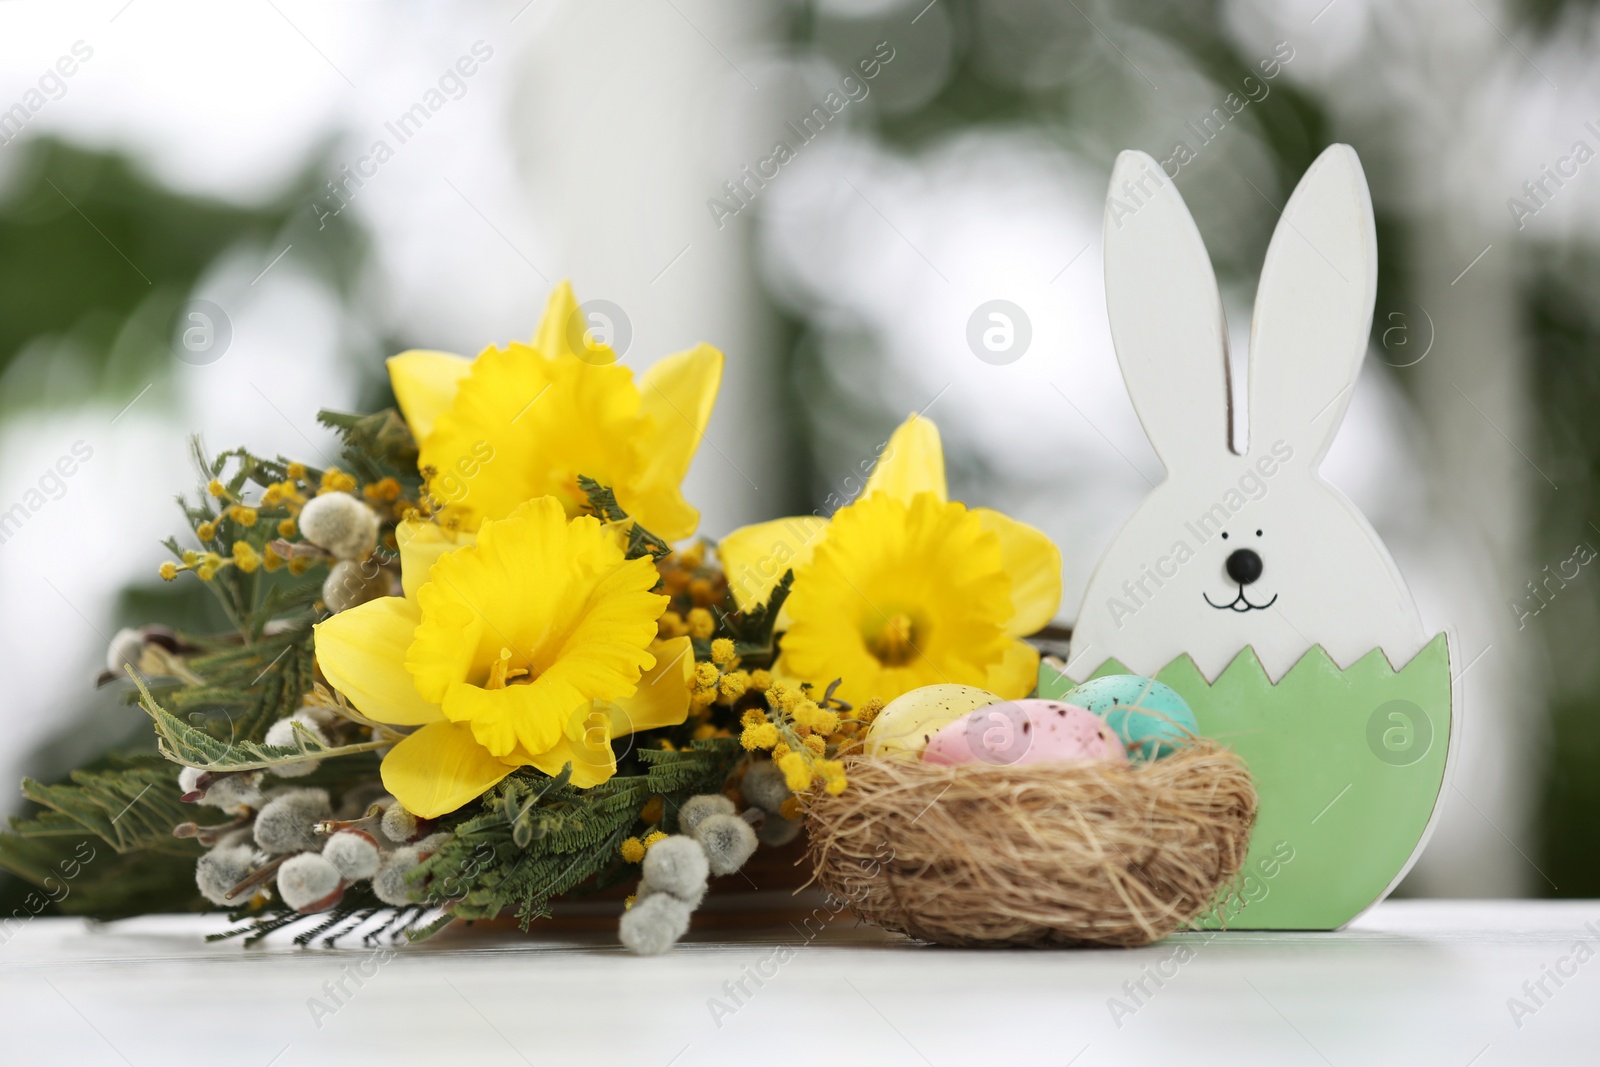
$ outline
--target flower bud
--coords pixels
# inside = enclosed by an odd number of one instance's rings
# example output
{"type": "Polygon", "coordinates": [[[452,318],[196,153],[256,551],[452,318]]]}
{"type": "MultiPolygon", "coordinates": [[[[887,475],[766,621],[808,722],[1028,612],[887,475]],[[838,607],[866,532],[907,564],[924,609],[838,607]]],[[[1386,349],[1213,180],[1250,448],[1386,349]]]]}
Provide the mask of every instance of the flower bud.
{"type": "Polygon", "coordinates": [[[403,907],[416,903],[409,898],[409,887],[405,880],[406,875],[418,866],[420,859],[416,848],[407,846],[399,848],[383,857],[379,867],[372,879],[373,892],[382,902],[398,907],[403,907]]]}
{"type": "Polygon", "coordinates": [[[144,648],[144,635],[139,629],[123,628],[114,635],[109,643],[106,664],[107,670],[118,677],[122,677],[124,665],[137,667],[144,648]]]}
{"type": "Polygon", "coordinates": [[[780,847],[791,842],[799,835],[803,824],[801,820],[790,820],[777,815],[769,815],[764,824],[756,833],[760,843],[769,847],[780,847]]]}
{"type": "Polygon", "coordinates": [[[329,552],[337,558],[347,560],[361,560],[370,555],[376,546],[379,524],[378,516],[372,509],[348,493],[330,492],[318,495],[306,504],[298,518],[300,530],[305,539],[329,552]]]}
{"type": "Polygon", "coordinates": [[[328,793],[322,789],[295,789],[281,794],[266,804],[256,818],[254,832],[256,843],[265,851],[272,854],[320,849],[322,842],[314,833],[315,824],[332,817],[332,811],[328,793]]]}
{"type": "MultiPolygon", "coordinates": [[[[269,728],[263,742],[270,746],[303,750],[303,739],[295,728],[296,723],[316,741],[325,746],[329,744],[327,734],[308,716],[298,713],[292,716],[280,719],[269,728]]],[[[309,758],[295,763],[274,766],[271,771],[280,778],[289,778],[305,776],[318,769],[321,763],[319,759],[309,758]]]]}
{"type": "Polygon", "coordinates": [[[719,814],[708,817],[699,824],[696,834],[699,843],[703,848],[711,873],[718,875],[730,874],[740,869],[757,847],[756,833],[745,820],[735,815],[719,814]]]}
{"type": "Polygon", "coordinates": [[[370,561],[340,560],[332,565],[322,587],[322,598],[329,611],[335,614],[388,595],[391,587],[389,574],[370,561]]]}
{"type": "Polygon", "coordinates": [[[323,847],[322,855],[337,868],[345,882],[353,882],[370,878],[377,872],[380,862],[380,853],[375,840],[371,835],[359,830],[346,830],[333,834],[323,847]]]}
{"type": "Polygon", "coordinates": [[[748,804],[758,807],[770,814],[776,814],[782,805],[792,794],[788,787],[783,772],[772,762],[763,760],[752,763],[740,782],[740,791],[748,804]]]}
{"type": "Polygon", "coordinates": [[[692,909],[689,904],[668,893],[658,893],[638,900],[621,918],[619,933],[622,944],[637,955],[659,955],[672,947],[688,929],[692,909]]]}
{"type": "Polygon", "coordinates": [[[446,832],[439,832],[428,835],[416,843],[416,847],[419,853],[424,857],[437,851],[453,838],[453,834],[446,832]]]}
{"type": "Polygon", "coordinates": [[[651,889],[672,894],[686,901],[697,903],[705,891],[709,868],[706,852],[694,838],[683,835],[673,835],[659,841],[648,850],[642,862],[643,884],[651,889]]]}
{"type": "Polygon", "coordinates": [[[397,843],[408,842],[418,833],[419,825],[417,818],[396,801],[385,810],[381,823],[381,828],[386,837],[397,843]]]}
{"type": "Polygon", "coordinates": [[[683,833],[693,834],[701,821],[708,816],[716,814],[733,814],[737,810],[731,800],[719,793],[698,795],[688,798],[678,809],[678,824],[683,833]]]}
{"type": "Polygon", "coordinates": [[[254,867],[255,850],[247,844],[218,845],[199,859],[196,869],[196,884],[202,894],[214,904],[225,907],[237,907],[241,901],[227,899],[226,894],[251,874],[254,867]]]}
{"type": "Polygon", "coordinates": [[[339,870],[324,857],[316,853],[307,852],[291,857],[278,869],[277,882],[279,894],[286,905],[304,913],[321,911],[336,904],[344,892],[339,870]]]}
{"type": "Polygon", "coordinates": [[[266,802],[260,790],[262,771],[234,772],[208,772],[195,768],[185,767],[180,770],[179,784],[183,800],[237,813],[240,808],[259,808],[266,802]]]}

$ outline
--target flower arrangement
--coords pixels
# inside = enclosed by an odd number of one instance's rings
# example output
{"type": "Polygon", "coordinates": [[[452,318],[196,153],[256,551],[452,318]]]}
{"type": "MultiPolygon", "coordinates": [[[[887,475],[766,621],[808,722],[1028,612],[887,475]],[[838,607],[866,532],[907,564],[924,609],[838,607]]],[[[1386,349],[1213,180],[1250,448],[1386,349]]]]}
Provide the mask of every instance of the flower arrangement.
{"type": "Polygon", "coordinates": [[[711,877],[736,872],[760,844],[782,845],[799,835],[811,799],[848,790],[846,764],[887,702],[931,682],[966,682],[1012,698],[1032,692],[1039,654],[1019,638],[1047,624],[1059,601],[1060,555],[1043,534],[995,512],[948,500],[937,429],[916,416],[897,429],[861,496],[831,516],[761,523],[714,543],[692,540],[700,518],[680,489],[719,392],[723,355],[706,345],[664,358],[637,376],[584,329],[570,286],[555,290],[532,342],[487,348],[473,360],[433,351],[407,351],[387,363],[398,408],[365,415],[320,413],[344,441],[339,462],[320,465],[236,449],[213,456],[194,443],[203,490],[181,502],[186,530],[168,541],[162,579],[204,583],[229,621],[225,632],[123,631],[112,644],[106,682],[122,685],[153,722],[155,750],[110,754],[59,784],[23,783],[37,809],[0,838],[0,864],[36,882],[85,841],[108,844],[111,860],[79,875],[81,906],[103,915],[182,909],[226,909],[249,941],[292,926],[300,943],[360,933],[425,936],[452,922],[514,915],[526,929],[560,898],[637,882],[619,933],[635,952],[660,952],[680,938],[711,877]]]}

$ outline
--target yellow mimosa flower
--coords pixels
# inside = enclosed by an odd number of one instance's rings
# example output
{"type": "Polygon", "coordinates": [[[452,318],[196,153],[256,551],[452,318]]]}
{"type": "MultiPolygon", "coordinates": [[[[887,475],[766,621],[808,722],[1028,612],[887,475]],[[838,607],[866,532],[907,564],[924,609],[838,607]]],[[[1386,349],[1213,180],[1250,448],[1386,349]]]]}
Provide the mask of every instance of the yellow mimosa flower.
{"type": "Polygon", "coordinates": [[[588,503],[576,480],[586,475],[613,489],[621,507],[647,529],[670,542],[690,538],[699,522],[698,512],[685,501],[679,489],[708,422],[720,384],[724,356],[707,344],[658,360],[635,381],[632,370],[617,363],[616,353],[589,333],[569,284],[564,282],[553,292],[533,342],[485,348],[474,361],[443,352],[412,350],[387,361],[395,396],[419,446],[419,467],[431,469],[430,492],[471,531],[481,522],[505,517],[526,500],[554,495],[569,516],[580,514],[588,503]]]}
{"type": "Polygon", "coordinates": [[[1047,625],[1060,603],[1060,553],[1044,533],[992,510],[948,501],[941,442],[933,422],[914,415],[898,428],[858,500],[835,513],[830,522],[811,515],[742,527],[721,541],[719,553],[741,611],[761,605],[786,570],[794,569],[793,587],[779,622],[785,632],[775,673],[820,687],[842,677],[839,694],[846,700],[891,699],[922,685],[950,682],[979,686],[1010,700],[1026,696],[1035,686],[1039,654],[1019,638],[1047,625]]]}
{"type": "Polygon", "coordinates": [[[366,716],[381,723],[420,727],[394,746],[382,763],[383,784],[407,810],[424,817],[439,817],[471,801],[520,766],[530,765],[554,775],[570,762],[573,784],[583,788],[608,780],[616,770],[611,740],[634,731],[681,723],[686,719],[694,659],[689,639],[653,640],[668,597],[650,592],[659,576],[650,558],[626,560],[615,531],[589,516],[568,519],[559,500],[548,496],[525,503],[502,520],[484,522],[476,535],[454,535],[435,525],[407,521],[399,530],[404,596],[384,597],[335,615],[315,628],[316,659],[327,680],[366,716]]]}

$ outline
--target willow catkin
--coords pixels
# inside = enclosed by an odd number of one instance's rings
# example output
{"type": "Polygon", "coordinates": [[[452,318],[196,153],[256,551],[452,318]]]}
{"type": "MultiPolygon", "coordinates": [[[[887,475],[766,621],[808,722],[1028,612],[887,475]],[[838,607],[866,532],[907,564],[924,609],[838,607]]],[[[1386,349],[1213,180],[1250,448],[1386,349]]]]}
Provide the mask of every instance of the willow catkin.
{"type": "Polygon", "coordinates": [[[847,763],[848,788],[839,796],[817,795],[808,804],[809,853],[818,883],[870,924],[946,945],[1088,944],[1130,946],[1153,942],[1183,927],[1210,906],[1241,870],[1256,814],[1257,797],[1243,761],[1218,743],[1202,739],[1159,761],[1121,765],[1097,762],[1015,765],[973,763],[951,766],[858,757],[847,763]]]}

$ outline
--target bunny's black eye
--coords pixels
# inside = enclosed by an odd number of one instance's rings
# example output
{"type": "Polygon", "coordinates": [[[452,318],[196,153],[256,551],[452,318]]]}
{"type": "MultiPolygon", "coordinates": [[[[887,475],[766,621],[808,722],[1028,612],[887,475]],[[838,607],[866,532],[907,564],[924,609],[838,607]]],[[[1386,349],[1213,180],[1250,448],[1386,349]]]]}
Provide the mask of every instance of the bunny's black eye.
{"type": "Polygon", "coordinates": [[[1263,533],[1264,532],[1260,529],[1259,528],[1256,532],[1256,536],[1260,537],[1263,533]]]}
{"type": "Polygon", "coordinates": [[[1228,539],[1228,533],[1224,531],[1221,536],[1224,540],[1228,539]]]}

